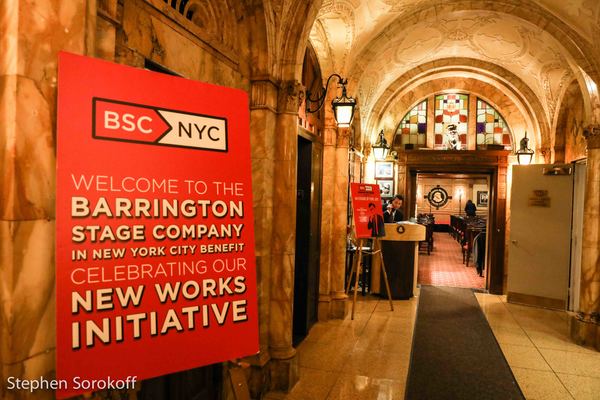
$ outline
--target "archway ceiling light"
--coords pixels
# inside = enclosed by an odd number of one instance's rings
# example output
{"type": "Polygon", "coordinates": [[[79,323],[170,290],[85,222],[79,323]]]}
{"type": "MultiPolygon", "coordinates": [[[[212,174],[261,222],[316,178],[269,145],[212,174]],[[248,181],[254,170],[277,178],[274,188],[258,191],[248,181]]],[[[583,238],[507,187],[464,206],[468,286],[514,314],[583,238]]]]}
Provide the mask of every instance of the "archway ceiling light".
{"type": "MultiPolygon", "coordinates": [[[[370,0],[338,0],[324,2],[310,37],[325,72],[333,66],[348,75],[351,86],[360,99],[362,119],[366,121],[372,107],[392,82],[407,71],[426,63],[443,58],[463,57],[483,60],[500,66],[517,76],[532,90],[542,103],[549,120],[553,119],[557,103],[564,89],[573,78],[572,68],[575,64],[561,43],[546,31],[521,18],[500,12],[481,10],[448,11],[438,10],[434,13],[423,13],[424,17],[404,20],[405,16],[414,16],[417,9],[431,7],[431,0],[402,0],[374,2],[370,0]]],[[[584,5],[585,1],[567,2],[556,0],[529,1],[543,6],[585,37],[589,37],[592,31],[586,27],[596,25],[600,11],[600,3],[591,7],[584,5]],[[582,15],[590,21],[581,20],[582,15]],[[574,3],[581,3],[578,8],[574,3]]]]}

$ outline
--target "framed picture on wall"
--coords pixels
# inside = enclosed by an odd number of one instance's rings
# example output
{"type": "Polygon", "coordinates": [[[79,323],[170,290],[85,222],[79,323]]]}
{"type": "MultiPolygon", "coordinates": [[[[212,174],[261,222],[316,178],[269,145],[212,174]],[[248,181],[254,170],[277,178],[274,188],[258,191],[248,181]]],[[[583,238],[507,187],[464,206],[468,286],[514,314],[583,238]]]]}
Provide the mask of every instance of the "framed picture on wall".
{"type": "Polygon", "coordinates": [[[384,198],[390,198],[394,196],[394,181],[390,179],[388,180],[380,179],[376,179],[377,184],[379,185],[381,197],[384,198]]]}
{"type": "Polygon", "coordinates": [[[477,191],[477,206],[480,207],[487,207],[488,205],[488,191],[477,191]]]}
{"type": "Polygon", "coordinates": [[[394,168],[393,162],[376,162],[375,165],[375,178],[393,178],[393,174],[394,168]]]}

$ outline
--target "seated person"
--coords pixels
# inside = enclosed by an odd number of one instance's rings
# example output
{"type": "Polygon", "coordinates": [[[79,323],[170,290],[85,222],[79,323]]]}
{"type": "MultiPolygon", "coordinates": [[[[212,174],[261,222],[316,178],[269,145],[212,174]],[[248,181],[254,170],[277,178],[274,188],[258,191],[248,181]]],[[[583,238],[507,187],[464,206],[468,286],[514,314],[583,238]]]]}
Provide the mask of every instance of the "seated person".
{"type": "Polygon", "coordinates": [[[403,203],[403,196],[396,194],[391,203],[391,210],[389,207],[384,214],[384,221],[387,223],[399,222],[404,220],[404,217],[402,209],[403,203]]]}

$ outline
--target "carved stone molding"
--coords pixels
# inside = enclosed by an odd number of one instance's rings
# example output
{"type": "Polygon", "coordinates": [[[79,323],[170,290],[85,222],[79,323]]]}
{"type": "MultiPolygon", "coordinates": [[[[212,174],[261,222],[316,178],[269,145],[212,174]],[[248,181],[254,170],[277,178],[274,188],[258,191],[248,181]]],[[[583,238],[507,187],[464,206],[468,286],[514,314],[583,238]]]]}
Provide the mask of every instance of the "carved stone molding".
{"type": "Polygon", "coordinates": [[[552,150],[550,147],[540,147],[538,150],[539,154],[541,154],[543,158],[545,163],[549,163],[551,162],[552,150]]]}
{"type": "Polygon", "coordinates": [[[586,139],[588,149],[596,149],[600,148],[600,125],[589,125],[584,129],[583,134],[586,139]]]}
{"type": "Polygon", "coordinates": [[[351,132],[352,131],[348,128],[337,128],[336,141],[336,146],[339,147],[349,147],[351,132]]]}
{"type": "Polygon", "coordinates": [[[283,113],[290,113],[297,114],[298,110],[304,99],[304,95],[305,89],[303,85],[296,81],[285,81],[280,85],[278,97],[278,112],[283,113]]]}
{"type": "Polygon", "coordinates": [[[370,156],[372,149],[372,147],[370,143],[365,143],[364,148],[363,146],[362,152],[364,155],[363,159],[362,159],[365,164],[366,164],[369,156],[370,156]]]}
{"type": "Polygon", "coordinates": [[[250,102],[250,109],[271,109],[272,111],[276,111],[278,98],[278,88],[276,84],[269,80],[257,80],[253,82],[252,80],[250,102]]]}
{"type": "Polygon", "coordinates": [[[595,325],[600,325],[600,312],[587,313],[580,311],[576,314],[576,318],[583,322],[597,324],[595,325]]]}

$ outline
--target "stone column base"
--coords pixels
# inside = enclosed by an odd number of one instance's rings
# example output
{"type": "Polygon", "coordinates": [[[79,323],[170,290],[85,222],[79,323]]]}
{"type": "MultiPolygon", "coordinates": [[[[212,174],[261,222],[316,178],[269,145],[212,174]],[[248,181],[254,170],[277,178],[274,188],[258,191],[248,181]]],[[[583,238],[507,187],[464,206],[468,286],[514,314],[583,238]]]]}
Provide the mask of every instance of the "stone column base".
{"type": "Polygon", "coordinates": [[[318,321],[323,322],[333,319],[343,319],[347,316],[346,301],[349,297],[343,291],[338,293],[333,293],[330,295],[319,295],[318,312],[318,321]]]}
{"type": "Polygon", "coordinates": [[[270,388],[270,377],[268,365],[270,358],[269,351],[261,351],[256,355],[248,357],[241,360],[241,362],[249,364],[249,375],[247,379],[249,390],[252,398],[261,398],[261,395],[268,392],[270,388]]]}
{"type": "Polygon", "coordinates": [[[319,297],[317,314],[317,318],[319,322],[327,322],[330,318],[331,300],[332,302],[331,296],[325,295],[320,294],[319,297]]]}
{"type": "Polygon", "coordinates": [[[347,314],[347,309],[346,305],[348,297],[344,292],[339,292],[334,294],[333,292],[332,299],[330,310],[330,319],[344,319],[347,314]]]}
{"type": "Polygon", "coordinates": [[[600,351],[600,325],[596,322],[582,320],[579,316],[575,315],[570,317],[570,335],[574,342],[579,345],[593,347],[600,351]]]}
{"type": "Polygon", "coordinates": [[[278,359],[273,359],[269,362],[270,378],[270,390],[272,391],[289,393],[288,392],[292,389],[299,379],[299,364],[297,355],[295,355],[291,358],[282,360],[278,359]]]}

